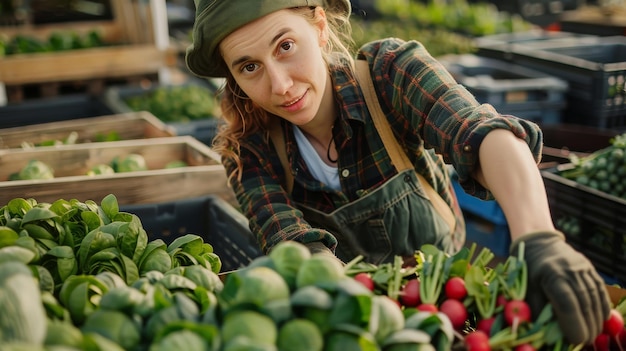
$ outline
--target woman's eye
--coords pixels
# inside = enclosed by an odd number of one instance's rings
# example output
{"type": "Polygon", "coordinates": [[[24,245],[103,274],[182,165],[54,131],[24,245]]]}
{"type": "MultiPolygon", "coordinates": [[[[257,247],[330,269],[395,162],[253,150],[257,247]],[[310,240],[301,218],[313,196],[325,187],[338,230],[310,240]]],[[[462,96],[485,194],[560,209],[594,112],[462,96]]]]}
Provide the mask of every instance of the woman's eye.
{"type": "Polygon", "coordinates": [[[281,42],[280,47],[281,51],[285,52],[291,50],[294,44],[290,41],[286,41],[282,43],[281,42]]]}
{"type": "Polygon", "coordinates": [[[242,67],[242,71],[248,72],[252,72],[256,69],[256,65],[251,63],[249,64],[247,64],[242,67]]]}

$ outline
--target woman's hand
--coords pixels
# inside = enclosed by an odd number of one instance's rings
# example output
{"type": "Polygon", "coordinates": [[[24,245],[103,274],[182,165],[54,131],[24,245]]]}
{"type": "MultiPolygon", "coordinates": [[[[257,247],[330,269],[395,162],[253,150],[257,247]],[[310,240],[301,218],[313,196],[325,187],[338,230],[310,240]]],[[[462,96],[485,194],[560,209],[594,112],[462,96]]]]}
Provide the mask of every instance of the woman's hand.
{"type": "Polygon", "coordinates": [[[531,307],[533,316],[537,316],[547,302],[551,304],[565,338],[570,344],[592,343],[597,335],[601,333],[604,321],[609,317],[610,301],[603,279],[599,276],[594,267],[586,257],[566,243],[564,235],[557,231],[546,231],[523,235],[513,241],[510,250],[511,255],[517,255],[518,247],[521,242],[525,242],[525,250],[524,257],[528,270],[528,283],[526,300],[531,307]]]}

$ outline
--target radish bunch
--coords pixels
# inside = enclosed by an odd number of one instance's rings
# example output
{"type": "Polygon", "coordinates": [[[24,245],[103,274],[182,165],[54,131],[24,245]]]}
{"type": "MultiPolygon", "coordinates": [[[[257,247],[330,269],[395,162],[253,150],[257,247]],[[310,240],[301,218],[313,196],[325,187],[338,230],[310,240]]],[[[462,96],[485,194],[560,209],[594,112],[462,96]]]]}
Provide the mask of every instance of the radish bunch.
{"type": "Polygon", "coordinates": [[[626,348],[626,330],[624,327],[624,318],[623,313],[626,312],[626,300],[622,300],[615,308],[610,311],[609,319],[604,324],[602,333],[596,337],[593,345],[586,347],[590,350],[597,351],[606,351],[615,350],[624,351],[626,348]]]}
{"type": "MultiPolygon", "coordinates": [[[[416,316],[432,315],[445,316],[449,320],[444,323],[453,330],[455,346],[471,351],[514,350],[522,351],[590,348],[594,351],[625,350],[621,347],[626,341],[619,343],[619,338],[626,338],[622,314],[616,309],[612,310],[611,318],[605,323],[605,329],[594,345],[568,345],[564,339],[550,305],[546,306],[538,315],[532,315],[530,307],[525,300],[527,283],[527,269],[523,257],[523,244],[517,255],[510,256],[503,262],[493,264],[494,253],[485,248],[476,253],[476,245],[463,249],[454,255],[449,255],[430,245],[425,245],[415,255],[416,266],[405,266],[399,258],[392,264],[373,265],[363,262],[360,256],[345,266],[346,272],[374,292],[388,296],[400,305],[407,320],[416,316]]],[[[445,350],[434,344],[438,351],[445,350]]],[[[626,311],[626,301],[623,308],[626,311]]]]}

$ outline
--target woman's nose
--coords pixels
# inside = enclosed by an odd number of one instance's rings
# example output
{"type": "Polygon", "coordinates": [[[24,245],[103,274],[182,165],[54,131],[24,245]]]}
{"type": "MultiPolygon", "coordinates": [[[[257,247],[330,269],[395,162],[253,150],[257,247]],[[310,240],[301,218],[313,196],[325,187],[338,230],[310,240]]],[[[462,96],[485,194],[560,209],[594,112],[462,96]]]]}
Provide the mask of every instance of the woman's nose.
{"type": "Polygon", "coordinates": [[[266,68],[270,79],[272,92],[277,95],[285,95],[288,91],[292,84],[292,80],[289,74],[287,69],[279,66],[274,66],[266,68]]]}

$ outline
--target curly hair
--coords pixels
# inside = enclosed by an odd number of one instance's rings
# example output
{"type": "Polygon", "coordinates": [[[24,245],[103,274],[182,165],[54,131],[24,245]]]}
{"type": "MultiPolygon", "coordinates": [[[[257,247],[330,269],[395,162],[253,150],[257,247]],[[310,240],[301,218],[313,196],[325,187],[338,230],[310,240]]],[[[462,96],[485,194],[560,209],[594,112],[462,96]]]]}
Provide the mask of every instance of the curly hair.
{"type": "MultiPolygon", "coordinates": [[[[228,73],[225,84],[220,88],[219,95],[223,121],[211,146],[223,158],[231,159],[238,167],[227,177],[241,177],[242,165],[239,158],[240,146],[239,140],[260,131],[266,131],[271,119],[276,117],[255,105],[245,94],[238,85],[232,75],[228,73]]],[[[351,50],[354,45],[351,24],[347,15],[327,10],[326,15],[329,31],[329,42],[323,50],[323,57],[328,66],[331,61],[335,62],[346,62],[351,70],[355,62],[351,50]]],[[[315,8],[311,7],[300,7],[289,9],[307,18],[312,25],[323,19],[316,15],[315,8]]]]}

